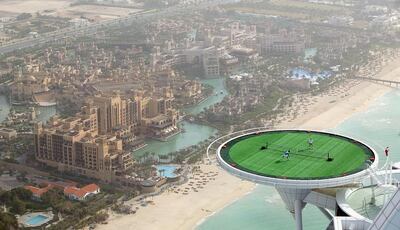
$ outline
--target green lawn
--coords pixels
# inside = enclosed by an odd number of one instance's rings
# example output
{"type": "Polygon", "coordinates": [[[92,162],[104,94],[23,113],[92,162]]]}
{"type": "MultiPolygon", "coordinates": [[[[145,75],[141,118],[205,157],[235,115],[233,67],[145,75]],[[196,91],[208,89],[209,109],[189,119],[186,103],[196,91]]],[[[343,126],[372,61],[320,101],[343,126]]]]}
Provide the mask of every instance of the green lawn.
{"type": "Polygon", "coordinates": [[[365,162],[369,160],[373,155],[372,151],[360,143],[340,136],[333,135],[314,132],[296,131],[274,131],[263,133],[250,135],[233,140],[226,145],[221,151],[221,155],[224,160],[236,168],[252,173],[265,176],[295,179],[317,179],[337,177],[360,171],[365,168],[365,162]],[[285,150],[290,150],[290,159],[285,159],[282,155],[285,150]],[[311,149],[308,145],[308,138],[313,138],[313,146],[311,149]],[[260,148],[268,143],[268,148],[263,150],[260,148]],[[328,152],[333,160],[327,161],[328,152]]]}

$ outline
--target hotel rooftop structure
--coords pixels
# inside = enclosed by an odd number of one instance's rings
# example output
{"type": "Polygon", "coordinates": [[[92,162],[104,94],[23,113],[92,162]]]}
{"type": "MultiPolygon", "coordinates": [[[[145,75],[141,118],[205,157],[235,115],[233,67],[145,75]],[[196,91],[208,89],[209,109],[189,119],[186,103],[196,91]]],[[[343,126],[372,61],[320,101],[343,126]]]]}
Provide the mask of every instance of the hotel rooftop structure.
{"type": "Polygon", "coordinates": [[[60,171],[65,171],[93,178],[100,179],[104,181],[112,181],[114,176],[127,170],[133,166],[133,161],[129,152],[123,151],[122,140],[111,134],[99,134],[98,123],[98,107],[87,106],[82,108],[82,111],[75,116],[64,119],[57,117],[52,117],[49,122],[45,125],[37,123],[34,130],[36,159],[48,166],[56,168],[60,171]]]}
{"type": "Polygon", "coordinates": [[[385,230],[400,229],[400,194],[397,180],[400,176],[400,170],[393,169],[388,159],[382,169],[378,169],[378,157],[375,151],[365,143],[355,139],[337,134],[319,131],[299,130],[266,130],[264,127],[236,132],[221,137],[209,145],[207,152],[210,160],[215,159],[223,169],[237,177],[257,183],[275,187],[288,209],[294,216],[297,230],[303,230],[302,211],[306,205],[315,205],[331,221],[326,229],[342,230],[349,229],[355,230],[380,229],[385,230]]]}
{"type": "Polygon", "coordinates": [[[167,90],[163,90],[163,96],[144,97],[140,92],[130,97],[121,97],[117,92],[110,95],[97,95],[88,100],[87,105],[82,107],[81,111],[74,116],[66,118],[61,118],[57,116],[52,117],[46,124],[37,123],[34,130],[36,159],[45,165],[56,168],[60,171],[65,171],[105,181],[112,181],[132,168],[133,162],[129,148],[135,146],[140,138],[144,136],[155,139],[164,140],[180,132],[177,122],[178,118],[178,112],[172,108],[173,94],[167,90]]]}

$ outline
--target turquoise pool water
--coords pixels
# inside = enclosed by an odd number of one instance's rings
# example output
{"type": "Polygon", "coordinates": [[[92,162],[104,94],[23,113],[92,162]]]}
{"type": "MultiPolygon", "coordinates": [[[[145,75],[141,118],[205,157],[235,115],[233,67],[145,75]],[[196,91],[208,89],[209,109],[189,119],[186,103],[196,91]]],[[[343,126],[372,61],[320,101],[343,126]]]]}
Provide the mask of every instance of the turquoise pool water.
{"type": "Polygon", "coordinates": [[[304,78],[312,80],[310,81],[315,81],[319,79],[319,78],[323,79],[331,77],[333,74],[332,72],[328,71],[322,71],[318,73],[311,72],[302,68],[294,68],[290,70],[291,78],[296,79],[302,79],[304,78]]]}
{"type": "Polygon", "coordinates": [[[31,226],[39,226],[47,222],[49,218],[46,216],[40,214],[36,215],[37,216],[32,217],[25,222],[31,226]]]}
{"type": "MultiPolygon", "coordinates": [[[[224,229],[237,230],[241,229],[252,230],[288,230],[295,229],[294,219],[286,209],[278,194],[274,188],[259,185],[254,191],[242,198],[231,204],[216,214],[211,216],[197,226],[197,230],[214,230],[224,229]]],[[[354,115],[334,129],[330,130],[344,135],[348,135],[363,141],[372,147],[378,152],[380,159],[380,164],[384,164],[384,160],[383,148],[389,145],[391,150],[390,157],[393,162],[400,162],[400,90],[395,90],[385,95],[377,100],[369,107],[367,111],[354,115]]],[[[318,230],[325,229],[328,224],[327,218],[323,216],[317,208],[307,205],[303,212],[304,224],[304,229],[311,230],[318,230]]]]}
{"type": "Polygon", "coordinates": [[[158,165],[156,166],[159,176],[162,176],[168,178],[174,178],[178,176],[178,175],[173,172],[177,169],[177,166],[171,165],[158,165]]]}

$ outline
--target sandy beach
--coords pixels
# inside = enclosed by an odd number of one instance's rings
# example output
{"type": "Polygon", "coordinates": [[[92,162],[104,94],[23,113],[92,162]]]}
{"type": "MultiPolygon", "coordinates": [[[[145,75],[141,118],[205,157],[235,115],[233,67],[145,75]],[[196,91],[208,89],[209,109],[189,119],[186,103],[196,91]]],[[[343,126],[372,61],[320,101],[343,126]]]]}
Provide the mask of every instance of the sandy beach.
{"type": "MultiPolygon", "coordinates": [[[[329,129],[334,128],[345,120],[352,116],[353,114],[365,111],[371,103],[388,92],[393,89],[387,85],[383,85],[366,81],[356,80],[347,80],[345,83],[330,90],[322,95],[312,97],[307,101],[306,96],[301,97],[307,102],[303,102],[303,106],[300,102],[294,110],[299,111],[297,117],[293,117],[282,121],[278,126],[281,128],[293,128],[316,129],[329,129]]],[[[389,62],[384,62],[380,71],[373,77],[376,78],[388,80],[395,80],[400,81],[400,58],[397,53],[397,58],[389,62]]]]}
{"type": "MultiPolygon", "coordinates": [[[[247,182],[230,175],[215,165],[209,165],[201,164],[202,173],[211,173],[215,176],[196,192],[192,191],[186,193],[170,191],[153,198],[154,205],[147,205],[147,207],[140,207],[136,214],[130,215],[118,215],[111,213],[108,224],[96,226],[96,229],[132,229],[139,230],[144,229],[148,230],[157,229],[169,230],[176,229],[193,229],[203,220],[248,193],[256,186],[252,183],[247,182]]],[[[291,107],[287,109],[287,115],[277,120],[277,127],[285,128],[329,129],[335,127],[353,114],[365,111],[372,102],[390,90],[390,87],[363,81],[349,79],[325,93],[316,96],[300,95],[296,97],[291,107]]],[[[398,53],[389,62],[387,57],[383,57],[376,61],[377,71],[373,77],[400,81],[400,59],[398,53]]],[[[178,187],[184,190],[189,185],[185,184],[178,187]]],[[[370,68],[375,65],[369,64],[366,68],[370,68]]],[[[135,203],[132,207],[138,207],[135,203]]]]}
{"type": "MultiPolygon", "coordinates": [[[[241,180],[230,175],[221,169],[214,165],[203,165],[199,165],[204,174],[210,172],[219,174],[214,179],[208,182],[202,189],[198,189],[198,192],[190,191],[186,194],[182,193],[176,193],[172,191],[166,192],[151,199],[155,205],[150,204],[145,207],[140,207],[136,214],[132,215],[121,215],[111,214],[107,225],[98,225],[95,229],[133,229],[137,230],[166,229],[193,229],[199,221],[223,208],[223,207],[251,191],[256,186],[252,183],[241,180]]],[[[183,191],[187,184],[184,184],[179,186],[183,191]]],[[[132,207],[137,207],[137,204],[132,207]]]]}

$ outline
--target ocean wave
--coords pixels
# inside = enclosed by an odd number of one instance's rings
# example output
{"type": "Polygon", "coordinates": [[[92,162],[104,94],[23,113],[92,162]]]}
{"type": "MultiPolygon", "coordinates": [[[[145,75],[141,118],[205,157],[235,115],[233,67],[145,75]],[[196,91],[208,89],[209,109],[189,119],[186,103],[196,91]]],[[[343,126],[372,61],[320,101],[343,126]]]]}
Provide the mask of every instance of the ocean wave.
{"type": "Polygon", "coordinates": [[[392,120],[388,118],[382,118],[377,120],[379,124],[380,123],[391,124],[392,122],[392,120]]]}

